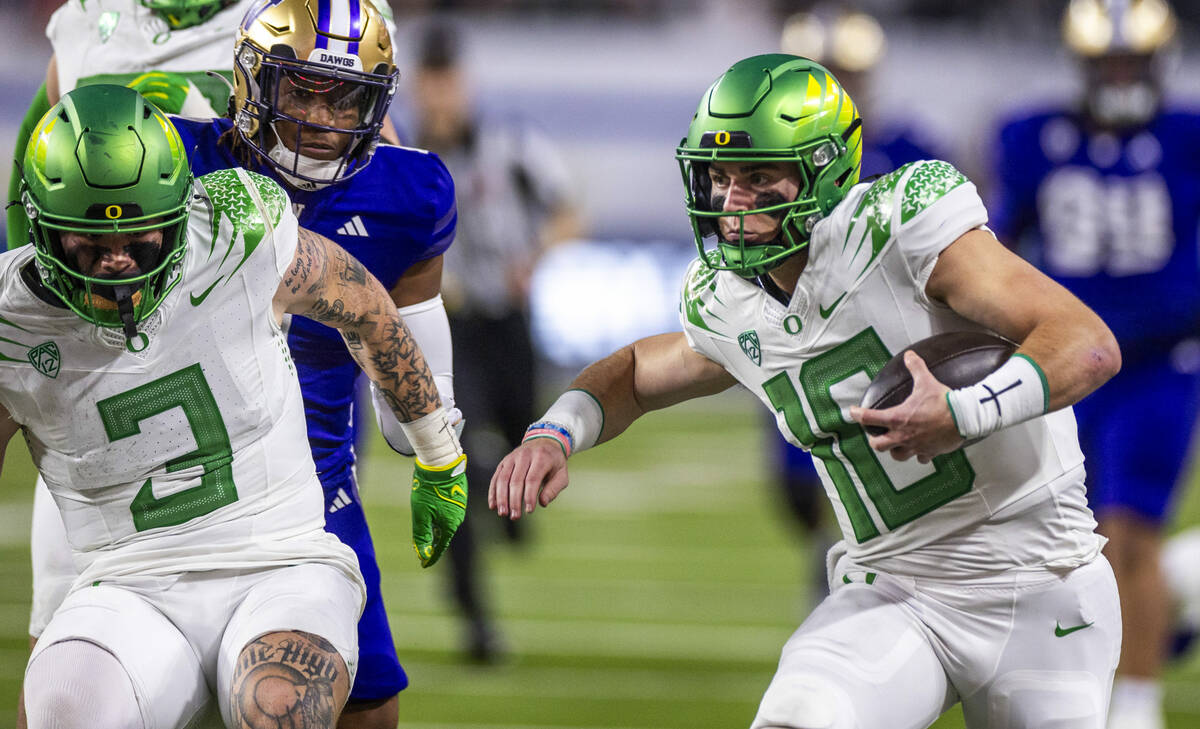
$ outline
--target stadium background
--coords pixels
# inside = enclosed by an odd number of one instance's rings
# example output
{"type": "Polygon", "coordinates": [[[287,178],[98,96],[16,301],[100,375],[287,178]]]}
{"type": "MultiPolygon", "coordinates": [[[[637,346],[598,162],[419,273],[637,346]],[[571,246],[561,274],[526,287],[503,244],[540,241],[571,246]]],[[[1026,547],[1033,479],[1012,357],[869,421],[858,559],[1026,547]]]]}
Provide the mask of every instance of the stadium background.
{"type": "MultiPolygon", "coordinates": [[[[407,500],[409,463],[372,442],[364,457],[364,491],[380,555],[396,641],[413,683],[400,702],[403,729],[713,728],[748,725],[783,643],[807,610],[810,559],[805,542],[794,534],[768,477],[770,452],[756,405],[745,392],[733,392],[647,417],[619,441],[573,459],[573,485],[545,515],[534,515],[534,538],[518,551],[497,548],[490,558],[492,587],[511,658],[497,667],[465,667],[458,657],[458,628],[440,575],[421,572],[410,552],[407,500]]],[[[801,3],[698,0],[467,0],[441,3],[392,0],[399,27],[397,45],[402,74],[411,66],[413,42],[424,18],[436,11],[449,13],[466,35],[465,57],[482,108],[531,120],[560,145],[570,165],[589,232],[586,240],[554,249],[535,277],[534,310],[547,396],[582,364],[637,336],[676,328],[674,310],[679,275],[692,252],[673,151],[705,86],[735,59],[777,48],[779,19],[801,3]]],[[[1075,68],[1057,41],[1059,1],[876,0],[858,4],[878,14],[887,32],[888,52],[874,79],[866,124],[879,117],[910,120],[986,191],[986,142],[999,115],[1021,106],[1077,93],[1075,68]]],[[[33,472],[22,442],[7,452],[0,499],[0,727],[11,724],[27,647],[29,513],[33,472]]],[[[0,10],[0,151],[6,159],[27,103],[42,78],[50,51],[42,31],[55,0],[6,0],[0,10]]],[[[1168,81],[1171,98],[1200,100],[1200,3],[1175,2],[1184,30],[1168,81]]],[[[1170,729],[1200,728],[1200,661],[1174,665],[1166,677],[1170,729]]],[[[1175,528],[1200,522],[1200,495],[1194,487],[1183,497],[1175,528]]],[[[399,99],[394,116],[405,126],[405,100],[399,99]]],[[[955,711],[937,726],[962,726],[955,711]]],[[[8,168],[0,165],[0,189],[7,189],[8,168]]]]}

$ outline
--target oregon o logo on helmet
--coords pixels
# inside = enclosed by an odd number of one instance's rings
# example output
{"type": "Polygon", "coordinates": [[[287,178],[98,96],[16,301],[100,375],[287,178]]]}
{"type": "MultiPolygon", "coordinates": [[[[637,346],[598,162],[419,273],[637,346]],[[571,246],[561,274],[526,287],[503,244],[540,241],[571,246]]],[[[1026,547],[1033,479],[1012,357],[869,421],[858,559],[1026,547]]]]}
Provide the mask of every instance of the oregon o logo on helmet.
{"type": "Polygon", "coordinates": [[[107,219],[118,219],[122,217],[123,213],[122,207],[119,205],[113,204],[106,207],[104,213],[107,219]]]}
{"type": "Polygon", "coordinates": [[[729,132],[723,130],[716,133],[714,140],[717,145],[722,146],[726,145],[731,141],[731,136],[729,132]]]}

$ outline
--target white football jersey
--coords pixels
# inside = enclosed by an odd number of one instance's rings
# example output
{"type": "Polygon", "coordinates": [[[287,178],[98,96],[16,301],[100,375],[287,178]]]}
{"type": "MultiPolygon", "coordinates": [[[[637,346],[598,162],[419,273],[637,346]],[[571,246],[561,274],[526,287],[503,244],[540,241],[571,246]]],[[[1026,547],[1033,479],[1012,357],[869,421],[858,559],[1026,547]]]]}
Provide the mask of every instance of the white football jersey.
{"type": "MultiPolygon", "coordinates": [[[[51,17],[45,31],[55,53],[60,94],[89,83],[113,83],[126,85],[140,74],[153,70],[176,72],[187,76],[192,87],[179,114],[186,117],[205,118],[224,116],[231,91],[225,82],[204,73],[213,70],[231,81],[237,30],[244,16],[257,0],[238,0],[199,25],[173,31],[160,16],[136,0],[68,0],[51,17]]],[[[381,11],[390,34],[394,35],[395,29],[391,8],[385,0],[375,0],[374,5],[381,11]]]]}
{"type": "Polygon", "coordinates": [[[236,32],[241,19],[255,0],[239,0],[199,25],[173,31],[158,14],[133,0],[69,0],[52,15],[45,31],[55,53],[60,94],[88,83],[114,83],[126,85],[139,74],[152,70],[186,73],[193,86],[180,115],[203,118],[223,115],[230,92],[224,82],[206,75],[205,71],[218,71],[231,80],[236,32]]]}
{"type": "Polygon", "coordinates": [[[979,442],[926,464],[899,461],[869,448],[865,432],[848,417],[849,406],[858,404],[871,380],[895,352],[936,333],[983,328],[928,297],[924,289],[940,252],[969,230],[983,226],[988,218],[973,184],[946,162],[928,161],[910,164],[873,182],[859,184],[813,231],[808,262],[786,307],[753,282],[730,272],[715,272],[696,260],[687,273],[681,304],[681,321],[692,349],[723,366],[775,413],[779,430],[790,443],[811,451],[836,513],[851,560],[896,574],[965,575],[1016,568],[1082,564],[1094,558],[1103,543],[1086,503],[1081,456],[1073,412],[1069,407],[1000,431],[979,442]]]}
{"type": "Polygon", "coordinates": [[[33,245],[0,254],[0,403],[24,429],[32,456],[62,515],[82,584],[124,574],[161,574],[200,569],[252,568],[318,561],[358,575],[355,554],[324,530],[323,496],[310,453],[299,386],[283,333],[274,321],[273,297],[297,246],[297,223],[284,190],[268,178],[236,168],[208,174],[196,181],[180,280],[130,343],[119,330],[95,327],[69,310],[44,302],[22,278],[21,269],[33,260],[33,245]]]}

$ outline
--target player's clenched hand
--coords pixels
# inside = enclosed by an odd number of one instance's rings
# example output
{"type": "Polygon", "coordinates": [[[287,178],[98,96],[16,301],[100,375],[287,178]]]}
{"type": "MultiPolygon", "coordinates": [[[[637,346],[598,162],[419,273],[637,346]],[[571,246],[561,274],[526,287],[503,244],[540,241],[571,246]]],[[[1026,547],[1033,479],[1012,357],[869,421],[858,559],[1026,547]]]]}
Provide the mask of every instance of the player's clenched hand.
{"type": "Polygon", "coordinates": [[[178,114],[182,109],[190,89],[190,83],[187,77],[177,73],[161,71],[151,71],[139,75],[127,84],[128,87],[134,89],[165,113],[172,114],[178,114]]]}
{"type": "Polygon", "coordinates": [[[437,468],[424,466],[419,460],[415,462],[411,499],[413,544],[422,567],[429,567],[436,563],[447,547],[455,532],[465,518],[467,501],[466,458],[465,453],[448,466],[437,468]]]}
{"type": "Polygon", "coordinates": [[[545,438],[533,438],[523,443],[500,462],[489,485],[488,506],[502,516],[508,516],[514,520],[519,519],[523,513],[532,512],[537,502],[546,507],[568,484],[567,460],[563,450],[556,440],[545,438]]]}
{"type": "Polygon", "coordinates": [[[887,427],[887,432],[879,436],[868,435],[868,444],[877,451],[889,451],[895,459],[903,461],[916,456],[921,463],[927,463],[935,456],[958,449],[964,442],[955,425],[946,398],[949,388],[934,377],[921,357],[910,350],[903,359],[913,379],[913,390],[910,396],[897,406],[880,410],[851,406],[849,415],[857,424],[887,427]]]}

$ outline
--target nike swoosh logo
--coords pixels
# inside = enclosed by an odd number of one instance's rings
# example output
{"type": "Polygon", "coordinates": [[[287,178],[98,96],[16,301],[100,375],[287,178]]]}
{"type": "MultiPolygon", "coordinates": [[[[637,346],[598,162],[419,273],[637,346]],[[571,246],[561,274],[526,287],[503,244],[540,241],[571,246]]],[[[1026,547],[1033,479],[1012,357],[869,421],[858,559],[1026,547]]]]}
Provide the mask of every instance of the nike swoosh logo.
{"type": "Polygon", "coordinates": [[[840,303],[847,293],[844,292],[827,307],[823,306],[819,307],[819,314],[822,319],[828,319],[835,309],[840,303]]]}
{"type": "Polygon", "coordinates": [[[455,485],[451,488],[450,493],[453,497],[455,495],[460,495],[465,498],[466,497],[466,493],[459,485],[455,485]]]}
{"type": "Polygon", "coordinates": [[[1056,637],[1063,637],[1083,629],[1091,627],[1094,623],[1092,622],[1065,629],[1061,627],[1061,625],[1056,622],[1054,633],[1056,637]]]}
{"type": "Polygon", "coordinates": [[[213,290],[221,281],[223,277],[219,277],[217,280],[201,293],[198,297],[194,294],[190,294],[190,301],[193,307],[197,307],[203,303],[203,302],[213,290]]]}

